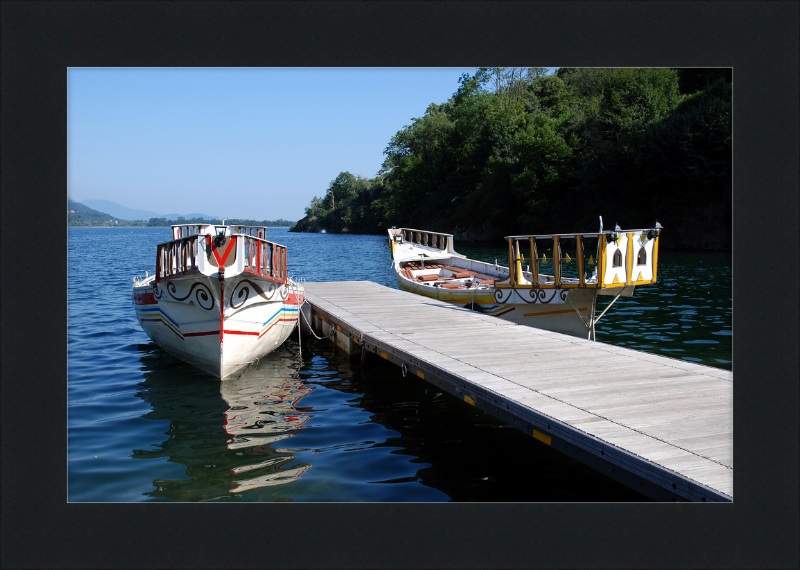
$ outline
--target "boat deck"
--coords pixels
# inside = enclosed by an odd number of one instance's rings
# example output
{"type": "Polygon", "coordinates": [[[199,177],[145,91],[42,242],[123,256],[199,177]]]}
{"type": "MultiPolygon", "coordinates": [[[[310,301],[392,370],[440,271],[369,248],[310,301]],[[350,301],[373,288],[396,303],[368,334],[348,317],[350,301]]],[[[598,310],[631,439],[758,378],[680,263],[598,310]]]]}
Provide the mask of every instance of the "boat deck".
{"type": "Polygon", "coordinates": [[[303,308],[313,325],[325,334],[336,326],[336,344],[349,352],[360,352],[358,346],[375,353],[542,441],[656,500],[733,501],[732,426],[732,372],[520,325],[461,308],[454,305],[369,282],[306,283],[307,306],[303,308]]]}

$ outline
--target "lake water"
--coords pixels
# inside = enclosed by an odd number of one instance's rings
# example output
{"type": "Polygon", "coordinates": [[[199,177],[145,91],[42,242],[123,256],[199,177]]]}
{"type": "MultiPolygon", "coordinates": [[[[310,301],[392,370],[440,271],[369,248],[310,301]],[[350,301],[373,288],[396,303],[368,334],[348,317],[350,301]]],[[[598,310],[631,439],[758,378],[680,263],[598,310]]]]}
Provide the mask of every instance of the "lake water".
{"type": "MultiPolygon", "coordinates": [[[[559,453],[548,446],[414,377],[403,378],[398,367],[376,357],[352,361],[333,351],[329,344],[304,336],[299,348],[296,334],[239,379],[223,383],[165,354],[150,341],[138,324],[131,302],[132,276],[155,270],[155,244],[170,240],[170,228],[68,228],[68,495],[70,502],[197,501],[430,502],[455,501],[570,502],[648,501],[645,497],[559,453]],[[234,410],[253,420],[237,429],[227,422],[234,410]]],[[[619,299],[598,324],[597,340],[731,370],[731,254],[660,252],[658,285],[637,288],[634,297],[619,299]]],[[[387,237],[290,233],[284,228],[269,229],[267,239],[288,246],[290,273],[309,281],[368,280],[396,288],[387,237]]],[[[457,251],[490,262],[506,256],[504,248],[457,244],[457,251]]],[[[599,310],[612,298],[603,297],[599,310]]]]}

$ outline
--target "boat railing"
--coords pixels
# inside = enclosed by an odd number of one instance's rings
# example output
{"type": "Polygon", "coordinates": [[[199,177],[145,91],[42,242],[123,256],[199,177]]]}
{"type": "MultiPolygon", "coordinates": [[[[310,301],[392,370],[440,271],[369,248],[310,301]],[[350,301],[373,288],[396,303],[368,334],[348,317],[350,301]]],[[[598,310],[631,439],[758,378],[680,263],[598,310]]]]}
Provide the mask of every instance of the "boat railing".
{"type": "Polygon", "coordinates": [[[268,241],[262,238],[245,234],[240,234],[243,249],[244,271],[283,283],[287,283],[287,250],[285,246],[268,241]]]}
{"type": "Polygon", "coordinates": [[[229,226],[207,223],[200,224],[194,223],[192,224],[177,224],[171,226],[173,239],[177,239],[191,235],[196,235],[202,233],[205,228],[212,227],[216,227],[220,228],[227,227],[232,228],[237,233],[241,235],[248,235],[261,238],[265,238],[265,232],[266,228],[263,226],[250,226],[233,224],[229,226]]]}
{"type": "Polygon", "coordinates": [[[262,226],[250,226],[244,225],[232,224],[230,227],[234,230],[240,235],[246,235],[263,239],[265,238],[265,233],[266,227],[262,226]]]}
{"type": "Polygon", "coordinates": [[[171,225],[173,240],[178,239],[192,235],[197,235],[201,233],[204,228],[215,225],[213,224],[180,224],[176,225],[171,225]]]}
{"type": "Polygon", "coordinates": [[[393,235],[401,235],[403,241],[447,251],[452,251],[452,234],[448,234],[405,228],[401,228],[399,232],[393,235]]]}
{"type": "Polygon", "coordinates": [[[656,283],[659,228],[564,234],[545,234],[510,236],[504,237],[508,242],[509,276],[507,281],[496,283],[497,287],[544,289],[551,288],[593,288],[597,289],[656,283]],[[528,272],[522,269],[527,262],[528,272]],[[525,256],[526,249],[530,257],[525,256]]]}
{"type": "Polygon", "coordinates": [[[157,245],[156,280],[157,283],[172,277],[177,277],[198,270],[198,244],[199,234],[194,234],[157,245]]]}

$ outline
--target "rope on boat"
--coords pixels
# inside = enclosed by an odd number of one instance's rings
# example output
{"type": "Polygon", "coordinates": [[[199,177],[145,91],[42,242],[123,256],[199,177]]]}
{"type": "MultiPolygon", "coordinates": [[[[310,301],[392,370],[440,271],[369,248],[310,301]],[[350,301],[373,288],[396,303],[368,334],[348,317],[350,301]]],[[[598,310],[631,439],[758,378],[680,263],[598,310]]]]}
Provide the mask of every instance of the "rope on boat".
{"type": "Polygon", "coordinates": [[[584,319],[579,310],[568,296],[567,295],[567,299],[573,307],[579,317],[584,323],[587,329],[590,329],[592,325],[591,318],[592,320],[592,315],[588,321],[586,320],[588,319],[584,319]]]}

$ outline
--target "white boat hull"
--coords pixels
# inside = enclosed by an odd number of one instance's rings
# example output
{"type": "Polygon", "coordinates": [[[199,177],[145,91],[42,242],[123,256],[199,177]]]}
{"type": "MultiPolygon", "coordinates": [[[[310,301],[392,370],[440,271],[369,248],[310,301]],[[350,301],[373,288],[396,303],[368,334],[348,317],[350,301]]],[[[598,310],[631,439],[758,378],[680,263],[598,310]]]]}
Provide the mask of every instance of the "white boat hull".
{"type": "Polygon", "coordinates": [[[223,379],[235,375],[282,344],[292,332],[299,318],[299,308],[305,299],[302,287],[290,281],[286,284],[276,283],[247,274],[234,277],[223,281],[197,273],[193,275],[165,281],[155,286],[153,278],[133,289],[133,300],[138,320],[146,334],[166,352],[208,373],[223,379]]]}
{"type": "Polygon", "coordinates": [[[493,316],[519,324],[580,337],[587,338],[589,330],[586,323],[590,321],[595,301],[595,292],[586,290],[572,290],[562,299],[554,289],[536,299],[527,299],[525,294],[532,290],[514,290],[512,300],[517,302],[507,303],[499,302],[494,289],[444,289],[414,282],[398,272],[396,276],[398,285],[404,290],[428,297],[466,307],[481,313],[493,316]]]}

